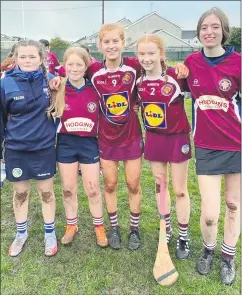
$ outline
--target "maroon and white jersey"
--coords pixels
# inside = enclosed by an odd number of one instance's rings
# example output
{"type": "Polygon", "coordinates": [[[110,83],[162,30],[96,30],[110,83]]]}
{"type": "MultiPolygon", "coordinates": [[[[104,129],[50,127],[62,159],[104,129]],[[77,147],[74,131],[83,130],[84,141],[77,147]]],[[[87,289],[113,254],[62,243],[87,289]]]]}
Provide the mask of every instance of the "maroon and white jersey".
{"type": "Polygon", "coordinates": [[[86,85],[79,90],[74,87],[67,81],[65,92],[65,105],[64,112],[61,118],[57,129],[57,133],[64,134],[70,134],[79,136],[90,137],[97,137],[98,130],[99,108],[99,99],[98,95],[96,91],[90,82],[86,82],[86,85]]]}
{"type": "Polygon", "coordinates": [[[56,68],[60,67],[60,64],[57,57],[55,53],[51,52],[47,52],[49,53],[46,53],[46,63],[49,73],[54,74],[52,75],[56,75],[56,72],[59,70],[56,68]]]}
{"type": "Polygon", "coordinates": [[[132,58],[124,57],[119,67],[114,70],[107,69],[105,65],[105,61],[97,61],[91,64],[88,69],[87,74],[91,80],[99,95],[100,105],[102,113],[100,112],[99,139],[102,143],[120,147],[125,146],[128,144],[134,139],[142,135],[140,123],[137,115],[133,110],[134,105],[137,103],[136,79],[140,72],[140,66],[136,58],[132,58]]]}
{"type": "Polygon", "coordinates": [[[187,118],[184,107],[184,99],[183,92],[187,90],[186,80],[182,79],[178,80],[174,69],[169,67],[167,70],[167,83],[162,75],[156,78],[150,78],[146,76],[138,78],[137,81],[138,95],[142,105],[142,112],[145,129],[148,131],[154,132],[158,134],[188,134],[190,131],[190,125],[187,118]]]}
{"type": "Polygon", "coordinates": [[[241,151],[241,135],[240,102],[238,99],[241,93],[241,55],[227,48],[225,55],[215,60],[210,60],[204,56],[203,52],[197,52],[189,55],[185,61],[185,65],[189,68],[190,73],[187,79],[188,84],[194,100],[194,110],[195,114],[194,123],[194,143],[196,147],[219,150],[241,151]]]}

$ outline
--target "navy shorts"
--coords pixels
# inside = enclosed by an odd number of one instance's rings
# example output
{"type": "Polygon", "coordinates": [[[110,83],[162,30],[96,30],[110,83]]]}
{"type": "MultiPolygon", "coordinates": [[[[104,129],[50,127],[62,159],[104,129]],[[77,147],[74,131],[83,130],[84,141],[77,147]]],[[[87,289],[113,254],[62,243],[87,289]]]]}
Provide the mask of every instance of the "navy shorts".
{"type": "Polygon", "coordinates": [[[196,171],[197,175],[219,175],[228,174],[241,173],[241,151],[230,151],[216,150],[201,148],[195,148],[196,171]]]}
{"type": "Polygon", "coordinates": [[[52,178],[56,172],[56,155],[55,146],[49,148],[36,151],[23,151],[13,150],[6,148],[5,152],[6,179],[12,182],[24,181],[33,179],[34,180],[44,180],[52,178]]]}
{"type": "Polygon", "coordinates": [[[56,150],[57,152],[57,161],[61,163],[71,163],[78,162],[84,164],[90,164],[99,162],[99,154],[98,149],[97,138],[89,137],[82,137],[73,135],[69,135],[59,134],[57,140],[56,150]]]}

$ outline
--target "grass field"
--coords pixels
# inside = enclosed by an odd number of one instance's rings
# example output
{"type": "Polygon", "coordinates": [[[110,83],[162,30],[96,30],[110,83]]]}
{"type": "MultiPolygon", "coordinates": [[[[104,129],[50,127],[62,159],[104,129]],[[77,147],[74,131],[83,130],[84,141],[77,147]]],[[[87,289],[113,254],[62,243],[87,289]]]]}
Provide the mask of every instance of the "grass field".
{"type": "MultiPolygon", "coordinates": [[[[156,295],[171,294],[240,294],[240,246],[240,242],[238,245],[236,261],[237,275],[234,284],[228,287],[221,284],[219,278],[220,248],[223,235],[223,221],[225,205],[223,197],[221,216],[219,222],[218,246],[214,263],[211,273],[205,277],[198,274],[195,270],[195,262],[199,255],[202,247],[202,243],[199,223],[200,215],[200,198],[194,166],[194,160],[190,160],[188,186],[191,199],[191,217],[190,221],[191,255],[190,259],[186,261],[179,261],[175,259],[176,237],[178,233],[173,193],[171,189],[172,205],[172,222],[174,233],[171,243],[170,252],[180,276],[178,281],[172,288],[165,288],[157,285],[153,277],[152,271],[156,255],[159,231],[159,218],[156,207],[153,181],[148,163],[143,161],[142,179],[141,183],[143,192],[142,211],[140,222],[140,229],[142,245],[139,250],[132,252],[127,249],[127,238],[129,226],[129,212],[127,190],[125,184],[123,165],[120,163],[118,193],[119,219],[122,235],[122,248],[117,251],[109,248],[102,249],[95,245],[95,237],[92,224],[92,219],[89,213],[87,199],[83,192],[80,178],[79,195],[79,219],[80,233],[76,238],[71,247],[64,247],[59,245],[59,250],[55,257],[50,258],[44,257],[44,236],[43,221],[40,202],[33,183],[31,194],[29,213],[29,238],[24,251],[19,257],[13,259],[7,256],[7,251],[14,237],[16,231],[12,206],[12,189],[9,183],[5,182],[1,195],[1,294],[80,294],[84,295],[95,294],[151,294],[156,295]]],[[[65,216],[62,201],[61,187],[58,173],[55,179],[55,189],[57,200],[56,227],[58,239],[64,234],[65,216]]],[[[188,117],[191,113],[191,101],[186,99],[186,106],[188,117]]],[[[105,210],[105,221],[108,229],[109,224],[107,214],[105,210]]],[[[224,195],[224,188],[221,193],[224,195]]]]}

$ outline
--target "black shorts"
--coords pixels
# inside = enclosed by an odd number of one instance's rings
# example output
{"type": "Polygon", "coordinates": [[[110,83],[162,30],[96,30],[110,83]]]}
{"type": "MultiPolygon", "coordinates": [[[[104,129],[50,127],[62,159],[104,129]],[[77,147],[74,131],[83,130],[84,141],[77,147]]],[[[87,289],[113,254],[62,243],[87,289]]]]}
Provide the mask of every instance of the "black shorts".
{"type": "Polygon", "coordinates": [[[241,173],[241,151],[230,151],[216,150],[201,148],[195,148],[195,152],[196,170],[197,175],[217,175],[228,174],[241,173]]]}
{"type": "Polygon", "coordinates": [[[71,163],[78,162],[82,164],[90,164],[99,162],[99,154],[98,149],[97,138],[89,137],[83,137],[72,135],[68,135],[58,134],[56,149],[57,153],[57,161],[61,163],[71,163]]]}
{"type": "Polygon", "coordinates": [[[6,148],[5,151],[5,157],[6,177],[10,182],[14,182],[30,180],[44,180],[52,178],[56,172],[56,155],[55,146],[49,148],[36,151],[23,151],[13,150],[6,148]]]}

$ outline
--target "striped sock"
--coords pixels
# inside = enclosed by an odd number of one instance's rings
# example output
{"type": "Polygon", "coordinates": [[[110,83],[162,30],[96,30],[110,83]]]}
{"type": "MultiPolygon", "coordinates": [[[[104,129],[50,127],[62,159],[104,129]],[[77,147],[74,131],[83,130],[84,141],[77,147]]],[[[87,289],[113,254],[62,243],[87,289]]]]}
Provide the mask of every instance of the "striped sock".
{"type": "Polygon", "coordinates": [[[95,227],[103,226],[104,224],[104,220],[103,216],[99,218],[97,218],[93,217],[93,223],[95,227]]]}
{"type": "Polygon", "coordinates": [[[140,213],[134,213],[130,212],[130,229],[131,231],[136,230],[138,229],[139,221],[140,213]]]}
{"type": "Polygon", "coordinates": [[[165,215],[166,228],[166,232],[170,232],[171,230],[171,224],[170,217],[170,213],[165,215]]]}
{"type": "Polygon", "coordinates": [[[52,233],[55,229],[55,222],[50,222],[52,223],[44,223],[45,233],[47,234],[48,233],[52,233]]]}
{"type": "Polygon", "coordinates": [[[110,221],[111,227],[115,227],[118,226],[118,220],[117,211],[116,211],[112,213],[108,213],[110,221]]]}
{"type": "Polygon", "coordinates": [[[17,223],[16,222],[17,230],[19,234],[24,236],[27,235],[27,220],[24,222],[17,223]]]}
{"type": "Polygon", "coordinates": [[[178,223],[179,231],[179,238],[186,238],[188,234],[188,224],[184,224],[178,223]]]}
{"type": "Polygon", "coordinates": [[[69,219],[68,218],[66,219],[67,223],[67,225],[77,225],[78,219],[76,216],[75,218],[69,219]]]}
{"type": "Polygon", "coordinates": [[[217,245],[216,242],[214,244],[210,244],[210,245],[205,243],[203,240],[203,245],[206,249],[210,251],[214,251],[217,245]]]}
{"type": "Polygon", "coordinates": [[[230,258],[233,259],[235,255],[236,250],[236,246],[234,247],[228,246],[230,245],[225,244],[225,243],[223,240],[222,247],[222,256],[226,258],[230,258]]]}

